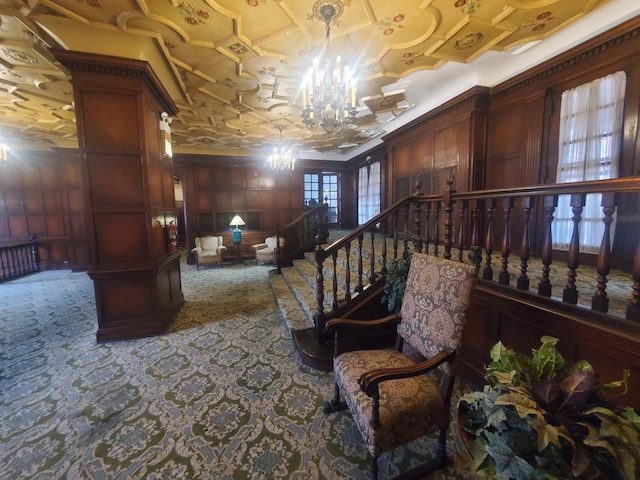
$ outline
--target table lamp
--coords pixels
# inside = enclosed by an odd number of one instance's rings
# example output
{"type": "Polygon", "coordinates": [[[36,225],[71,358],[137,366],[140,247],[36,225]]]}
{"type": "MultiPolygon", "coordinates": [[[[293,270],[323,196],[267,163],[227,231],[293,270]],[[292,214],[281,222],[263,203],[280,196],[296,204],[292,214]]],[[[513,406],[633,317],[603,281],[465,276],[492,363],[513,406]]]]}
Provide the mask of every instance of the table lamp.
{"type": "Polygon", "coordinates": [[[243,226],[246,224],[243,220],[239,215],[235,215],[231,221],[229,225],[235,227],[232,233],[232,239],[234,244],[241,244],[241,231],[239,226],[243,226]]]}

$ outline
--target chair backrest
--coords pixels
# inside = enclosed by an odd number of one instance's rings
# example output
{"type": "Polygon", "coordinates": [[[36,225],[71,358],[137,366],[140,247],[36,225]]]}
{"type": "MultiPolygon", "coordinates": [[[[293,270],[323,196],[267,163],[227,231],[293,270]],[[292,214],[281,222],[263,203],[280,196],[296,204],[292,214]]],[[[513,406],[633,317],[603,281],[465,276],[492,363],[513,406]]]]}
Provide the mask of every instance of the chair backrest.
{"type": "Polygon", "coordinates": [[[401,310],[401,322],[398,326],[398,333],[405,341],[422,354],[425,358],[429,358],[443,350],[456,351],[460,346],[472,290],[477,277],[477,268],[474,266],[421,253],[413,253],[408,274],[407,282],[401,310]]]}
{"type": "Polygon", "coordinates": [[[207,236],[203,237],[196,237],[195,242],[196,246],[200,246],[204,252],[209,250],[214,251],[220,246],[222,246],[223,242],[223,237],[219,236],[207,236]]]}
{"type": "MultiPolygon", "coordinates": [[[[265,242],[268,247],[272,249],[277,247],[277,238],[276,236],[266,237],[265,242]]],[[[284,246],[285,241],[283,237],[280,237],[279,241],[280,247],[284,246]]]]}

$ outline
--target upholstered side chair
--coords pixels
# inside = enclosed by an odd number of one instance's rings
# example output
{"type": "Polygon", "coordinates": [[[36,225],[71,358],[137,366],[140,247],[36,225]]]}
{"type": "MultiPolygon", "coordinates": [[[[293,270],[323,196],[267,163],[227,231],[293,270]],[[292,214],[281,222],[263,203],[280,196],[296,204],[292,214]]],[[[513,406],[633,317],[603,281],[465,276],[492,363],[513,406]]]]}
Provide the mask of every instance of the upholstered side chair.
{"type": "Polygon", "coordinates": [[[413,252],[400,315],[391,315],[382,319],[369,321],[363,320],[331,319],[327,326],[334,331],[337,344],[333,367],[335,383],[334,399],[325,403],[324,412],[328,413],[348,408],[372,457],[372,479],[378,479],[378,457],[383,453],[437,431],[436,454],[434,459],[404,474],[403,478],[424,475],[447,465],[446,438],[450,415],[450,402],[455,374],[454,361],[460,345],[471,294],[477,277],[479,258],[473,265],[413,252]],[[341,352],[340,341],[341,331],[348,330],[352,333],[357,327],[370,328],[387,322],[397,323],[397,335],[396,349],[341,352]]]}
{"type": "Polygon", "coordinates": [[[201,265],[206,265],[219,264],[222,268],[226,249],[223,245],[223,236],[204,236],[202,237],[195,237],[195,247],[191,250],[194,254],[196,258],[197,271],[201,265]]]}
{"type": "Polygon", "coordinates": [[[256,265],[260,262],[265,263],[272,263],[276,264],[278,259],[277,257],[278,253],[278,243],[280,249],[284,246],[285,242],[284,238],[275,236],[271,236],[266,238],[264,242],[252,246],[255,252],[256,265]]]}

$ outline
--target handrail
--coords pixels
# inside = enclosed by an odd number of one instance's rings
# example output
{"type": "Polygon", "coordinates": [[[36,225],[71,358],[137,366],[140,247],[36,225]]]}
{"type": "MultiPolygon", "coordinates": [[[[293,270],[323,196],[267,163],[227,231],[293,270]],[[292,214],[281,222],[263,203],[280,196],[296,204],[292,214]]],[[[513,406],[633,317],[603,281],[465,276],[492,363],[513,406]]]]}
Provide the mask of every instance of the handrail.
{"type": "MultiPolygon", "coordinates": [[[[389,208],[328,246],[316,245],[316,294],[318,306],[314,318],[318,340],[322,341],[326,335],[325,325],[332,312],[325,312],[324,273],[333,271],[332,304],[336,309],[340,295],[338,285],[342,285],[344,302],[351,299],[351,290],[362,291],[364,277],[370,284],[386,275],[388,240],[392,242],[392,258],[397,258],[400,239],[404,242],[403,256],[412,244],[415,250],[451,258],[453,249],[457,249],[457,261],[465,261],[464,251],[475,245],[483,247],[485,263],[481,278],[493,282],[494,270],[498,271],[497,283],[508,286],[512,277],[517,276],[515,287],[519,290],[530,290],[530,255],[533,248],[530,236],[534,229],[544,233],[540,241],[541,277],[536,294],[548,298],[552,298],[550,273],[553,256],[551,229],[558,196],[571,195],[574,229],[567,255],[567,279],[561,297],[563,303],[576,305],[578,297],[576,282],[580,248],[578,232],[585,195],[592,193],[602,193],[602,219],[605,229],[597,259],[597,278],[591,303],[592,312],[608,313],[609,303],[606,286],[612,259],[609,232],[617,206],[618,193],[640,192],[640,176],[604,180],[463,192],[452,191],[453,178],[447,181],[448,187],[440,194],[424,195],[420,193],[420,178],[414,194],[396,202],[389,208]],[[512,245],[518,245],[517,259],[520,264],[519,273],[515,275],[509,271],[512,245]],[[344,278],[336,279],[338,252],[346,251],[344,262],[344,278]],[[363,249],[366,233],[370,234],[369,250],[363,249]],[[351,283],[352,269],[358,278],[355,290],[351,283]],[[496,267],[492,263],[493,248],[500,261],[496,267]],[[511,232],[516,219],[520,219],[519,232],[511,232]],[[502,229],[501,236],[496,235],[497,223],[502,229]],[[537,218],[533,216],[535,207],[541,210],[537,218]],[[333,264],[325,270],[324,264],[328,261],[333,264]],[[500,199],[500,210],[495,204],[500,199]],[[367,272],[363,267],[368,261],[367,272]]],[[[634,244],[635,252],[631,270],[632,294],[626,309],[625,318],[640,323],[640,239],[634,244]]]]}
{"type": "Polygon", "coordinates": [[[325,241],[328,237],[328,221],[327,214],[329,205],[321,204],[306,212],[282,227],[278,224],[276,225],[277,247],[276,265],[279,272],[281,271],[282,261],[293,257],[317,242],[316,237],[320,235],[320,239],[325,241]],[[280,250],[280,241],[281,236],[284,240],[283,251],[280,250]]]}

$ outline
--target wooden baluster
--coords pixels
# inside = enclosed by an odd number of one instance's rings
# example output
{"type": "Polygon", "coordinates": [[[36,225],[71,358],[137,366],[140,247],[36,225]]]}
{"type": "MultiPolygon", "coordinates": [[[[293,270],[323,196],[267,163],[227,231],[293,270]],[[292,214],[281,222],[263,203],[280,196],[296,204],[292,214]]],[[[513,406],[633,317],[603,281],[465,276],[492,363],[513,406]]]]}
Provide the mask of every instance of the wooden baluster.
{"type": "Polygon", "coordinates": [[[333,297],[332,309],[335,310],[339,307],[338,299],[338,293],[337,295],[338,290],[337,267],[337,262],[338,252],[334,251],[332,255],[332,269],[333,273],[332,284],[332,299],[333,297]]]}
{"type": "Polygon", "coordinates": [[[276,265],[277,273],[280,274],[282,273],[281,269],[280,254],[280,225],[278,221],[276,224],[276,265]]]}
{"type": "Polygon", "coordinates": [[[39,270],[37,251],[37,247],[35,241],[34,236],[32,236],[31,243],[31,251],[30,249],[32,266],[33,267],[31,271],[35,271],[34,272],[39,270]]]}
{"type": "Polygon", "coordinates": [[[514,202],[513,198],[508,198],[503,200],[504,224],[503,237],[501,250],[502,256],[502,267],[499,276],[499,283],[503,285],[509,285],[510,281],[510,277],[508,269],[510,250],[510,227],[511,215],[513,210],[514,202]]]}
{"type": "Polygon", "coordinates": [[[362,252],[363,244],[363,234],[361,234],[357,237],[358,245],[358,266],[357,264],[358,272],[358,284],[356,289],[358,292],[362,292],[364,288],[362,278],[363,280],[363,256],[362,252]]]}
{"type": "Polygon", "coordinates": [[[601,203],[604,216],[602,220],[604,224],[604,230],[597,261],[597,269],[598,275],[596,291],[592,297],[592,310],[600,312],[607,312],[609,307],[609,299],[606,292],[607,276],[610,272],[611,260],[611,244],[610,240],[611,226],[616,209],[615,193],[603,193],[601,203]]]}
{"type": "Polygon", "coordinates": [[[474,204],[471,215],[472,217],[472,229],[470,242],[472,247],[480,246],[480,221],[481,213],[483,206],[483,201],[479,199],[474,201],[474,204]]]}
{"type": "Polygon", "coordinates": [[[468,204],[468,200],[462,200],[460,203],[459,213],[458,218],[459,216],[458,239],[458,261],[463,263],[464,259],[463,254],[466,248],[466,219],[468,204]]]}
{"type": "Polygon", "coordinates": [[[632,294],[630,302],[627,306],[625,319],[633,321],[640,322],[640,240],[640,235],[636,235],[636,248],[631,273],[633,281],[632,288],[632,294]]]}
{"type": "Polygon", "coordinates": [[[421,201],[415,201],[414,204],[413,218],[412,227],[411,233],[413,238],[419,238],[421,234],[421,201]]]}
{"type": "Polygon", "coordinates": [[[581,219],[581,215],[585,202],[585,194],[572,194],[570,202],[572,209],[572,213],[573,229],[569,247],[567,264],[568,268],[567,278],[567,282],[563,291],[563,301],[566,303],[577,304],[579,291],[577,289],[575,280],[577,276],[576,270],[579,265],[579,227],[581,219]]]}
{"type": "Polygon", "coordinates": [[[0,249],[0,280],[4,280],[9,277],[8,276],[8,271],[6,254],[6,250],[4,249],[0,249]]]}
{"type": "Polygon", "coordinates": [[[393,213],[393,259],[397,259],[398,257],[398,230],[399,214],[397,211],[393,213]]]}
{"type": "Polygon", "coordinates": [[[351,292],[350,290],[351,274],[350,257],[351,245],[350,241],[346,243],[344,248],[346,256],[345,269],[345,300],[347,301],[351,300],[351,292]]]}
{"type": "Polygon", "coordinates": [[[371,245],[370,254],[370,259],[369,280],[370,285],[374,283],[376,278],[375,271],[375,231],[371,229],[370,234],[371,245]]]}
{"type": "Polygon", "coordinates": [[[324,310],[324,287],[323,282],[324,282],[322,253],[323,251],[320,241],[320,234],[316,238],[316,248],[315,252],[316,268],[316,290],[317,310],[314,316],[314,323],[316,330],[316,335],[319,342],[323,340],[325,325],[326,327],[326,316],[324,310]]]}
{"type": "Polygon", "coordinates": [[[550,297],[552,292],[552,285],[550,281],[550,266],[552,262],[553,241],[552,236],[552,223],[554,218],[554,214],[558,199],[557,195],[548,195],[544,197],[545,225],[545,234],[542,245],[541,254],[541,260],[543,265],[542,270],[542,277],[538,287],[538,294],[546,297],[550,297]]]}
{"type": "Polygon", "coordinates": [[[440,236],[439,227],[439,221],[441,205],[441,201],[436,201],[434,209],[434,235],[433,239],[434,247],[434,256],[438,257],[439,253],[438,251],[439,245],[439,234],[440,236]]]}
{"type": "Polygon", "coordinates": [[[527,271],[528,271],[528,261],[530,257],[530,223],[533,201],[533,197],[523,197],[521,206],[522,210],[523,225],[520,252],[520,257],[521,261],[520,268],[520,274],[517,280],[517,288],[521,290],[529,290],[530,282],[527,271]]]}
{"type": "Polygon", "coordinates": [[[451,259],[451,250],[453,243],[453,201],[451,198],[451,191],[448,187],[443,193],[443,202],[445,206],[444,233],[444,259],[451,259]]]}
{"type": "Polygon", "coordinates": [[[10,249],[11,261],[10,263],[12,272],[12,277],[16,277],[20,275],[18,251],[16,247],[13,247],[10,249]]]}
{"type": "Polygon", "coordinates": [[[427,201],[425,208],[425,218],[424,235],[425,247],[424,249],[426,254],[429,254],[429,245],[431,240],[430,235],[430,222],[431,202],[427,201]]]}
{"type": "Polygon", "coordinates": [[[495,211],[495,207],[496,203],[495,199],[488,200],[486,209],[487,215],[487,229],[485,241],[485,249],[486,255],[485,266],[483,270],[483,280],[493,280],[493,270],[491,264],[491,258],[493,250],[494,235],[493,226],[493,218],[495,211]]]}
{"type": "Polygon", "coordinates": [[[404,207],[404,227],[403,250],[403,258],[407,256],[408,254],[409,230],[408,231],[409,221],[410,205],[408,202],[404,207]]]}
{"type": "Polygon", "coordinates": [[[387,244],[386,229],[383,224],[381,228],[382,244],[381,248],[382,264],[382,268],[381,272],[382,276],[386,276],[387,272],[387,244]]]}

